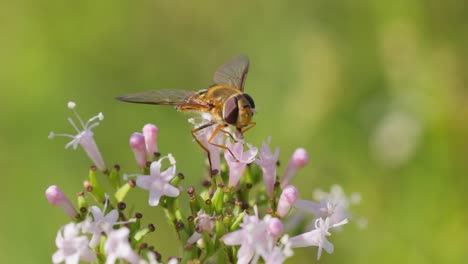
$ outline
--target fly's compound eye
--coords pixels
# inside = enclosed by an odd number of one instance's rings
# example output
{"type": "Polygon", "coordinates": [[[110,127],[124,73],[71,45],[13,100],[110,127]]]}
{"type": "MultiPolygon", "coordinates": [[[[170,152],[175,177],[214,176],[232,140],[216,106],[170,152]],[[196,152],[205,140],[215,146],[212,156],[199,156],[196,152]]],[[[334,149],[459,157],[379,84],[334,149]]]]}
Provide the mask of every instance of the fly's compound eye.
{"type": "Polygon", "coordinates": [[[247,94],[243,94],[246,99],[247,99],[250,104],[251,108],[255,108],[255,105],[254,101],[251,96],[247,94]]]}
{"type": "Polygon", "coordinates": [[[224,106],[223,113],[223,118],[226,123],[233,125],[235,125],[237,121],[238,117],[239,108],[238,107],[238,100],[236,97],[232,97],[228,99],[227,99],[224,106]]]}

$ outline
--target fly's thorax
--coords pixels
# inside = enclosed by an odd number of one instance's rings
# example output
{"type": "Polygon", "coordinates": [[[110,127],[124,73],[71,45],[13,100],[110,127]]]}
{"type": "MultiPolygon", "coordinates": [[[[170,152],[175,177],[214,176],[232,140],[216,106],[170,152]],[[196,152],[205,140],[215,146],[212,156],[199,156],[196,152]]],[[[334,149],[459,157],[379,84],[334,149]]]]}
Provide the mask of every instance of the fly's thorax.
{"type": "Polygon", "coordinates": [[[222,115],[225,122],[239,129],[248,126],[251,122],[252,117],[254,113],[254,109],[255,105],[252,98],[246,94],[237,94],[239,95],[234,95],[228,98],[225,102],[222,115]]]}

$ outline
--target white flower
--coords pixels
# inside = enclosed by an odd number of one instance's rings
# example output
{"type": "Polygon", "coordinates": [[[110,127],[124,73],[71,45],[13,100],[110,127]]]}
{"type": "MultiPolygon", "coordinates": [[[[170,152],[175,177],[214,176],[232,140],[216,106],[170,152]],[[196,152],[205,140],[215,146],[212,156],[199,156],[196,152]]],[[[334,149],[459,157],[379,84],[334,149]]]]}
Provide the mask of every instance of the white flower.
{"type": "Polygon", "coordinates": [[[71,264],[75,263],[78,264],[80,260],[90,262],[94,261],[96,258],[95,252],[91,250],[88,246],[88,237],[84,236],[79,236],[80,224],[69,223],[60,229],[57,234],[56,241],[56,245],[59,249],[53,254],[52,259],[53,263],[60,263],[65,261],[67,264],[71,264]]]}
{"type": "Polygon", "coordinates": [[[270,215],[266,215],[261,221],[258,217],[257,209],[255,206],[255,215],[245,215],[243,221],[240,225],[241,229],[232,232],[224,235],[221,239],[226,245],[240,245],[237,256],[238,260],[238,264],[248,263],[252,260],[254,264],[262,254],[266,255],[273,247],[277,239],[269,232],[268,223],[272,219],[270,215]]]}
{"type": "Polygon", "coordinates": [[[92,206],[89,210],[93,217],[88,217],[84,223],[83,228],[83,232],[93,234],[91,241],[90,240],[89,246],[93,248],[98,245],[103,232],[107,234],[113,230],[113,226],[115,225],[133,222],[137,219],[134,218],[124,222],[117,222],[119,215],[117,209],[112,209],[106,216],[104,213],[107,207],[107,199],[106,203],[102,211],[96,206],[92,206]]]}
{"type": "Polygon", "coordinates": [[[354,204],[359,204],[361,200],[361,196],[357,193],[352,193],[350,197],[347,197],[342,187],[336,184],[331,186],[330,191],[329,193],[323,191],[319,189],[314,191],[314,198],[317,200],[326,200],[332,203],[332,204],[339,205],[347,209],[349,208],[349,205],[354,204]]]}
{"type": "Polygon", "coordinates": [[[421,119],[401,109],[393,109],[384,115],[371,135],[369,141],[370,153],[380,164],[393,168],[397,168],[406,164],[415,154],[420,144],[424,129],[421,119]]]}
{"type": "Polygon", "coordinates": [[[113,231],[108,234],[108,237],[104,246],[104,250],[107,255],[106,264],[113,264],[118,259],[123,259],[131,263],[138,263],[140,259],[137,253],[134,252],[131,247],[129,241],[129,234],[130,232],[128,228],[124,227],[113,231]]]}
{"type": "Polygon", "coordinates": [[[359,194],[353,193],[350,198],[346,196],[341,186],[337,185],[333,185],[329,193],[318,190],[314,191],[314,198],[321,201],[319,203],[303,200],[297,200],[294,204],[295,208],[301,211],[306,212],[313,214],[318,218],[324,219],[329,218],[330,224],[334,224],[339,223],[345,219],[350,218],[349,208],[350,204],[356,204],[360,202],[360,198],[359,194]]]}
{"type": "Polygon", "coordinates": [[[331,225],[328,217],[324,221],[322,218],[318,218],[315,222],[315,229],[309,232],[293,237],[289,239],[292,248],[314,246],[318,246],[318,251],[317,260],[320,258],[322,250],[323,249],[330,254],[333,253],[334,248],[332,244],[328,241],[326,237],[331,235],[327,229],[337,227],[348,223],[347,219],[345,219],[339,223],[331,225]]]}
{"type": "Polygon", "coordinates": [[[293,251],[291,249],[291,242],[290,244],[288,235],[285,235],[281,238],[280,242],[281,242],[279,246],[274,245],[267,251],[266,251],[260,253],[265,262],[265,264],[282,264],[287,258],[292,256],[293,255],[293,251]]]}
{"type": "Polygon", "coordinates": [[[136,185],[141,188],[149,191],[149,206],[158,206],[160,199],[163,195],[171,197],[177,197],[180,193],[179,189],[171,185],[170,182],[175,176],[176,169],[175,160],[173,156],[170,153],[168,156],[164,157],[157,161],[152,162],[150,168],[150,175],[137,175],[136,185]],[[168,157],[170,161],[171,166],[165,170],[166,171],[161,172],[161,162],[168,157]]]}
{"type": "Polygon", "coordinates": [[[73,101],[68,103],[68,108],[72,110],[76,118],[79,122],[82,128],[81,131],[75,123],[72,118],[68,118],[69,123],[73,126],[77,134],[76,135],[64,134],[56,134],[50,131],[49,138],[50,140],[56,136],[62,136],[72,138],[70,142],[66,144],[65,148],[69,148],[71,145],[75,151],[80,144],[94,163],[101,171],[105,171],[106,167],[101,154],[94,139],[92,129],[100,124],[94,120],[103,120],[104,118],[103,114],[101,113],[91,118],[85,123],[83,121],[76,111],[75,109],[76,105],[73,101]]]}
{"type": "Polygon", "coordinates": [[[298,200],[294,203],[294,207],[299,210],[305,212],[310,213],[316,216],[314,221],[318,218],[324,219],[329,218],[331,223],[336,223],[340,222],[345,219],[348,218],[349,214],[347,210],[343,207],[339,205],[333,203],[327,200],[323,200],[319,203],[314,202],[305,200],[298,200]]]}

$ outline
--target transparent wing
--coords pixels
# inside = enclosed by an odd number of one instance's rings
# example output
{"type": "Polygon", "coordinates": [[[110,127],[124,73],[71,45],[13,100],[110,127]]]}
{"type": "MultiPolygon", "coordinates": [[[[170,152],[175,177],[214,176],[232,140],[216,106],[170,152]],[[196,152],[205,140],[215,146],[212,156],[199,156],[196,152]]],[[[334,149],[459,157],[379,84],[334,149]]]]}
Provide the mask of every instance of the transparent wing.
{"type": "Polygon", "coordinates": [[[247,56],[242,55],[238,55],[219,67],[215,73],[213,79],[216,84],[225,84],[237,88],[242,91],[244,90],[244,86],[249,67],[249,60],[247,56]]]}
{"type": "Polygon", "coordinates": [[[175,89],[163,89],[161,90],[156,90],[137,93],[129,94],[124,95],[116,97],[116,99],[121,101],[133,103],[149,104],[166,105],[181,105],[185,104],[189,101],[190,97],[197,93],[194,91],[175,89]]]}

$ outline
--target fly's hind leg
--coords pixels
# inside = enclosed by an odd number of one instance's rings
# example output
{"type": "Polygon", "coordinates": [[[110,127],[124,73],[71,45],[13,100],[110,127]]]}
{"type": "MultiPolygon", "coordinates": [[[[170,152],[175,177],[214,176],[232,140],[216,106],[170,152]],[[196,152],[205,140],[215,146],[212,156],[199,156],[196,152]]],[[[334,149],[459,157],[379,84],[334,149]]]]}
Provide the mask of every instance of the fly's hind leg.
{"type": "Polygon", "coordinates": [[[222,125],[218,125],[215,130],[212,134],[210,138],[208,139],[208,143],[228,151],[237,162],[239,162],[239,161],[235,156],[233,153],[227,146],[214,143],[212,141],[219,132],[222,132],[229,135],[232,139],[234,137],[227,131],[222,129],[228,126],[226,125],[228,124],[220,124],[222,125]]]}
{"type": "Polygon", "coordinates": [[[213,169],[211,161],[211,154],[208,148],[200,141],[196,135],[196,133],[202,130],[212,126],[216,124],[217,123],[208,123],[196,128],[194,128],[191,132],[192,136],[199,145],[199,146],[203,148],[203,150],[207,153],[208,157],[209,164],[210,168],[210,173],[213,174],[213,169]]]}

